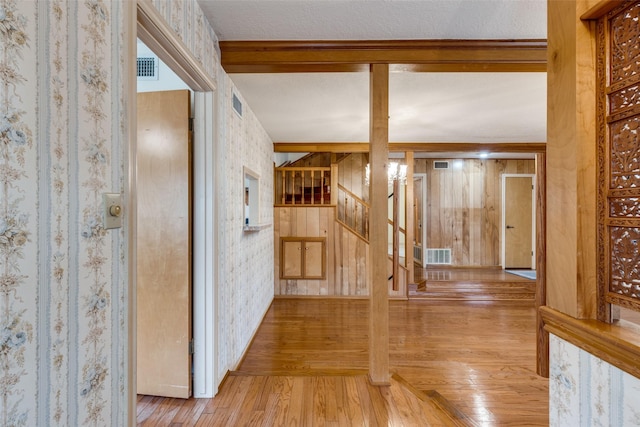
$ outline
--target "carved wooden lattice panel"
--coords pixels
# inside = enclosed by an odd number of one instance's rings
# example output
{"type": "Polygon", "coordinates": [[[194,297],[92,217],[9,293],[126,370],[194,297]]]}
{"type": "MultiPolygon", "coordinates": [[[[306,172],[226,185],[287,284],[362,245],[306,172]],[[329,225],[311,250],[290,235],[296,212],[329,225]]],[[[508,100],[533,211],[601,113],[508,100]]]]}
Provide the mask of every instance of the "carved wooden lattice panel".
{"type": "Polygon", "coordinates": [[[604,284],[600,289],[603,295],[600,313],[602,317],[604,303],[612,303],[640,310],[640,1],[628,2],[609,12],[598,21],[598,107],[600,191],[598,207],[600,213],[599,240],[600,259],[603,264],[602,268],[606,273],[599,277],[604,284]]]}

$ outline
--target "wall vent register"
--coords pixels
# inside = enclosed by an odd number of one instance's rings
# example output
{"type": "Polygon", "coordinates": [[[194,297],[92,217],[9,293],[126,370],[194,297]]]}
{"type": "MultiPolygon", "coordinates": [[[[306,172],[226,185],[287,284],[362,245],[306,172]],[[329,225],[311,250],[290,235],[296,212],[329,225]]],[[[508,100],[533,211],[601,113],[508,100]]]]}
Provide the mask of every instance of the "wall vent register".
{"type": "Polygon", "coordinates": [[[433,164],[433,168],[436,169],[449,169],[449,162],[447,161],[434,161],[433,164]]]}
{"type": "Polygon", "coordinates": [[[158,80],[158,61],[157,57],[137,57],[137,76],[138,80],[158,80]]]}
{"type": "Polygon", "coordinates": [[[242,117],[242,107],[243,107],[242,103],[235,93],[232,96],[232,105],[235,112],[241,117],[242,117]]]}
{"type": "Polygon", "coordinates": [[[426,248],[426,264],[447,265],[451,264],[451,248],[426,248]]]}

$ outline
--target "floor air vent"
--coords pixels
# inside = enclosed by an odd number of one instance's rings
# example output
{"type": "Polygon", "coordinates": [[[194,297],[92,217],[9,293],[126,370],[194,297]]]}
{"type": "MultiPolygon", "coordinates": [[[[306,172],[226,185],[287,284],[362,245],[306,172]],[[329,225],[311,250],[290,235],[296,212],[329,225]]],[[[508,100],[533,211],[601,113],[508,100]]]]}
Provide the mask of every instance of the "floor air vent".
{"type": "Polygon", "coordinates": [[[451,249],[447,248],[446,249],[436,248],[427,248],[426,251],[426,264],[445,265],[451,265],[451,249]]]}

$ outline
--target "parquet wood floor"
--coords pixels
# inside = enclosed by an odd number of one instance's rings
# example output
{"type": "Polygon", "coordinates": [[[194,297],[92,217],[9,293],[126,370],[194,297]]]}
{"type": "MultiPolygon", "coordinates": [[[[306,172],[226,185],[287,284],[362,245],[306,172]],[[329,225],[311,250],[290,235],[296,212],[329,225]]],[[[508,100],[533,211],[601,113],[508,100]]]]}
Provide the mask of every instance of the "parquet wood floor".
{"type": "Polygon", "coordinates": [[[413,425],[548,426],[548,380],[535,375],[535,309],[530,301],[498,301],[414,300],[390,302],[390,363],[395,376],[389,388],[370,387],[366,378],[367,363],[368,300],[337,300],[276,299],[267,313],[239,369],[229,376],[214,399],[190,399],[186,401],[139,396],[138,417],[140,425],[174,426],[255,425],[286,425],[305,426],[328,425],[413,425]]]}

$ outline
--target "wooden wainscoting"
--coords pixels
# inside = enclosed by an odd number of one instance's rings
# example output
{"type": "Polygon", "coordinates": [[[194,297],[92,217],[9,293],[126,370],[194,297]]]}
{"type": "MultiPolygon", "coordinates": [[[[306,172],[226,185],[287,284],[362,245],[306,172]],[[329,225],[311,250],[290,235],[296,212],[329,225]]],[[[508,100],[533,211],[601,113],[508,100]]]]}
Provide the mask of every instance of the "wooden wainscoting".
{"type": "Polygon", "coordinates": [[[335,221],[335,206],[325,207],[274,207],[274,240],[275,296],[332,296],[365,297],[369,294],[367,285],[369,252],[367,243],[335,221]],[[326,238],[326,275],[321,279],[281,279],[280,268],[281,262],[280,239],[289,237],[326,238]]]}

